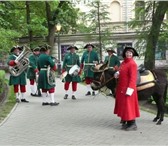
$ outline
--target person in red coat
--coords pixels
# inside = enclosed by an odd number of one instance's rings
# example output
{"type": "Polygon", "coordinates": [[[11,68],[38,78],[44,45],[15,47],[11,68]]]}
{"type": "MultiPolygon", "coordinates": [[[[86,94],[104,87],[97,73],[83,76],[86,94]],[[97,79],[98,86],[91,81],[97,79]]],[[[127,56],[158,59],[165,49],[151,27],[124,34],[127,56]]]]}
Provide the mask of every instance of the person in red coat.
{"type": "Polygon", "coordinates": [[[122,55],[124,59],[122,63],[121,64],[119,71],[115,73],[115,78],[118,78],[118,82],[116,90],[116,98],[115,103],[114,114],[116,114],[120,117],[123,124],[122,125],[122,129],[129,131],[136,130],[137,130],[137,127],[135,119],[140,116],[138,101],[137,91],[136,87],[137,75],[137,65],[134,60],[133,57],[135,56],[139,56],[135,49],[131,47],[125,47],[125,48],[122,55]]]}

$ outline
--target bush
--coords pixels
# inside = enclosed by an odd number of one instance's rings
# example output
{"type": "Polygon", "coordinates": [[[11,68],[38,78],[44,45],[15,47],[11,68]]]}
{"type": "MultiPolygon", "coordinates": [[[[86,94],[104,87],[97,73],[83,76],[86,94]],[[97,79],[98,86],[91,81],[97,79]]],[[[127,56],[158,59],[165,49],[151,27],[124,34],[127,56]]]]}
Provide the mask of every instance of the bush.
{"type": "Polygon", "coordinates": [[[8,84],[8,80],[6,79],[5,78],[5,72],[4,70],[0,70],[0,121],[1,123],[4,119],[10,112],[13,108],[16,102],[15,101],[15,96],[13,88],[13,86],[10,86],[9,88],[8,84]]]}

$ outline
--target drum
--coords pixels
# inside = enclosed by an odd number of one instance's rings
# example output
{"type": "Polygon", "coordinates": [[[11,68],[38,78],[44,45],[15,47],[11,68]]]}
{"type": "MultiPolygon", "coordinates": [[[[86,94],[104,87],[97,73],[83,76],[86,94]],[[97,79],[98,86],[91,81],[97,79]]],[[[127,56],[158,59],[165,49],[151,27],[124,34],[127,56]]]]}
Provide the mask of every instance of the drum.
{"type": "Polygon", "coordinates": [[[77,65],[75,65],[71,67],[69,71],[69,75],[73,76],[77,76],[80,70],[80,67],[77,65]]]}

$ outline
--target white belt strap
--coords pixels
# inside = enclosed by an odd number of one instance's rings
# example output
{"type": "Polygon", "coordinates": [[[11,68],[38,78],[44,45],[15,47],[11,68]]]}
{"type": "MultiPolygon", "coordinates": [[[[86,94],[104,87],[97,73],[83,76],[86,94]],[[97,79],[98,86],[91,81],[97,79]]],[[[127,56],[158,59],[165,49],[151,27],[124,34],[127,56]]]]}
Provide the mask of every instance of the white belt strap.
{"type": "Polygon", "coordinates": [[[42,68],[39,70],[47,70],[47,68],[42,68]]]}
{"type": "Polygon", "coordinates": [[[85,65],[94,65],[96,64],[90,63],[85,63],[85,65]]]}

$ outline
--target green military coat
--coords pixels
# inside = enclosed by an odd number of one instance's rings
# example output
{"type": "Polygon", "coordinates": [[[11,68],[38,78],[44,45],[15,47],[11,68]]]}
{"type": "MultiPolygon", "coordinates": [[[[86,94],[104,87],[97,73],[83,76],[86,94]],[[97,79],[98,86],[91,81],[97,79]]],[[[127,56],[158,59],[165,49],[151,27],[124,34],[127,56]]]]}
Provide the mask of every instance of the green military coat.
{"type": "Polygon", "coordinates": [[[110,55],[112,56],[106,56],[105,59],[104,63],[107,63],[108,61],[107,67],[113,67],[118,66],[119,67],[120,66],[120,62],[118,57],[114,55],[110,55]]]}
{"type": "Polygon", "coordinates": [[[37,69],[37,64],[38,56],[33,54],[32,53],[29,57],[29,63],[30,61],[29,66],[27,73],[27,78],[30,79],[36,79],[36,76],[35,69],[37,69]]]}
{"type": "MultiPolygon", "coordinates": [[[[9,85],[26,85],[26,72],[24,71],[18,76],[16,76],[16,77],[10,74],[9,83],[9,85]]],[[[15,60],[17,56],[13,54],[12,54],[8,57],[7,62],[8,66],[9,65],[10,61],[15,60]]]]}
{"type": "Polygon", "coordinates": [[[94,51],[92,50],[91,52],[87,51],[84,52],[81,59],[81,63],[84,64],[84,76],[87,77],[93,78],[94,74],[92,70],[90,69],[95,66],[94,61],[100,62],[99,61],[98,54],[94,51]]]}
{"type": "Polygon", "coordinates": [[[51,56],[48,55],[44,53],[41,53],[38,59],[37,63],[39,71],[38,86],[39,89],[47,89],[47,90],[55,87],[55,85],[51,85],[48,83],[47,76],[47,70],[48,64],[52,69],[55,65],[55,63],[51,57],[51,56]]]}
{"type": "MultiPolygon", "coordinates": [[[[78,65],[80,68],[80,63],[79,56],[75,53],[67,53],[64,58],[63,65],[63,67],[62,68],[68,72],[69,72],[70,68],[74,65],[78,65]]],[[[75,76],[72,76],[68,74],[67,75],[63,81],[68,82],[81,82],[81,79],[79,75],[75,76]]]]}

